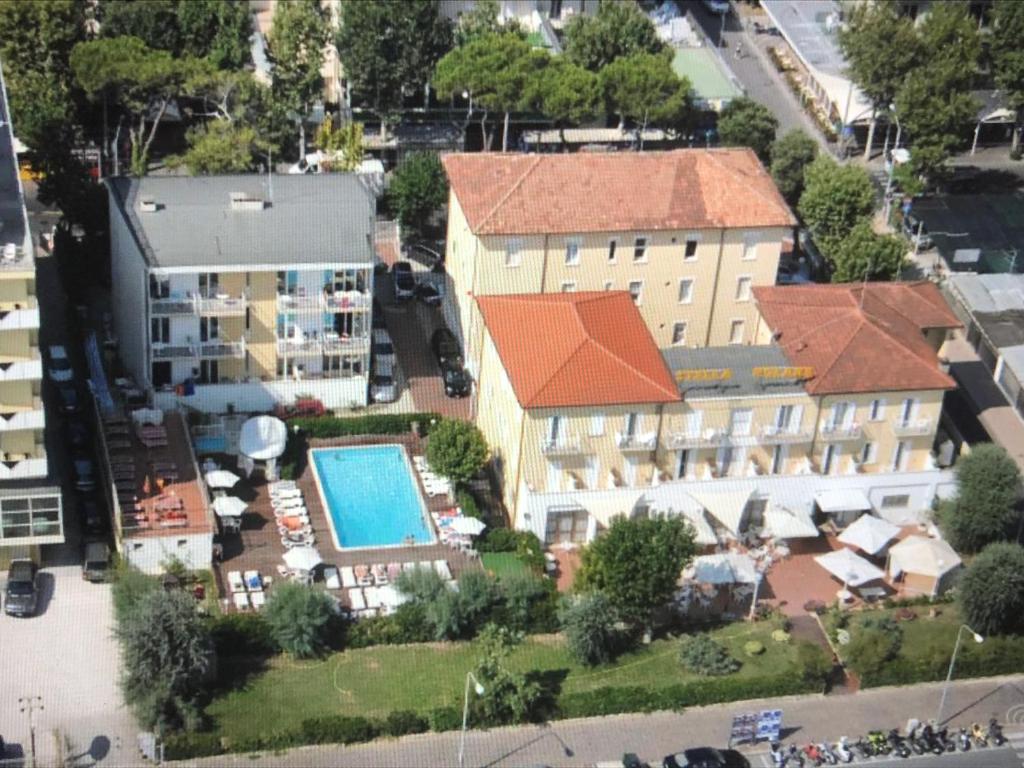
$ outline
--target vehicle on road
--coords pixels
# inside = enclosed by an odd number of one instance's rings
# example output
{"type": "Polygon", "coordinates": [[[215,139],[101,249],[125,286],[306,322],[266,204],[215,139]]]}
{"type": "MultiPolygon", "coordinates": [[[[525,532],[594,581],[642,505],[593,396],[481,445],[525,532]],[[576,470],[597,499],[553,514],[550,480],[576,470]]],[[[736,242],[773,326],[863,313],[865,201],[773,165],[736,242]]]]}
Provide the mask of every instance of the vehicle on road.
{"type": "Polygon", "coordinates": [[[439,306],[442,302],[443,297],[442,294],[435,285],[425,282],[420,282],[415,289],[415,298],[428,306],[439,306]]]}
{"type": "Polygon", "coordinates": [[[92,493],[96,487],[94,462],[86,456],[76,456],[73,460],[76,490],[83,493],[92,493]]]}
{"type": "Polygon", "coordinates": [[[379,301],[374,297],[372,304],[372,329],[386,329],[386,321],[383,308],[379,301]]]}
{"type": "Polygon", "coordinates": [[[415,296],[416,282],[412,273],[412,265],[407,261],[396,261],[392,266],[391,271],[394,290],[395,298],[399,300],[406,300],[411,299],[415,296]]]}
{"type": "Polygon", "coordinates": [[[86,448],[90,445],[91,439],[91,433],[87,425],[78,418],[71,418],[66,423],[66,434],[68,441],[73,448],[80,449],[86,448]]]}
{"type": "Polygon", "coordinates": [[[110,559],[110,547],[104,542],[94,541],[85,543],[82,567],[82,578],[87,581],[96,583],[106,581],[108,575],[110,559]]]}
{"type": "Polygon", "coordinates": [[[19,559],[11,562],[9,569],[5,592],[5,611],[8,615],[19,616],[31,616],[36,612],[38,596],[38,568],[32,560],[26,559],[19,559]]]}
{"type": "Polygon", "coordinates": [[[907,214],[903,217],[902,228],[903,232],[908,238],[913,246],[920,250],[929,250],[935,245],[928,231],[922,220],[912,214],[907,214]]]}
{"type": "Polygon", "coordinates": [[[730,11],[730,4],[725,0],[702,0],[704,7],[711,13],[717,15],[727,15],[730,11]]]}
{"type": "Polygon", "coordinates": [[[48,372],[51,380],[58,383],[71,382],[74,377],[74,371],[66,349],[63,345],[53,345],[48,348],[48,372]]]}
{"type": "Polygon", "coordinates": [[[448,397],[461,398],[469,395],[472,388],[472,380],[468,372],[463,368],[461,361],[450,359],[444,361],[440,364],[445,393],[448,397]]]}
{"type": "Polygon", "coordinates": [[[394,402],[398,396],[398,391],[397,384],[392,374],[383,374],[378,371],[371,379],[370,388],[370,397],[374,402],[387,403],[394,402]]]}
{"type": "Polygon", "coordinates": [[[107,528],[105,517],[97,500],[92,495],[83,495],[78,497],[78,513],[84,529],[88,534],[97,535],[105,533],[107,528]]]}
{"type": "Polygon", "coordinates": [[[457,360],[461,366],[463,360],[461,347],[457,339],[451,331],[447,328],[442,327],[436,330],[431,337],[431,347],[439,365],[443,364],[446,360],[457,360]]]}
{"type": "MultiPolygon", "coordinates": [[[[425,266],[432,271],[436,272],[443,270],[444,257],[443,251],[422,243],[414,243],[406,246],[406,253],[409,258],[425,266]]],[[[444,246],[443,242],[440,246],[442,250],[444,246]]]]}
{"type": "Polygon", "coordinates": [[[81,399],[77,389],[72,383],[66,383],[58,386],[58,396],[59,408],[62,413],[69,414],[75,414],[81,412],[81,399]]]}
{"type": "Polygon", "coordinates": [[[720,750],[708,747],[702,747],[685,750],[665,757],[662,763],[663,768],[750,768],[750,764],[744,756],[734,750],[720,750]]]}
{"type": "Polygon", "coordinates": [[[372,332],[372,352],[376,361],[387,360],[393,364],[395,357],[395,351],[393,342],[387,330],[381,329],[374,329],[372,332]]]}

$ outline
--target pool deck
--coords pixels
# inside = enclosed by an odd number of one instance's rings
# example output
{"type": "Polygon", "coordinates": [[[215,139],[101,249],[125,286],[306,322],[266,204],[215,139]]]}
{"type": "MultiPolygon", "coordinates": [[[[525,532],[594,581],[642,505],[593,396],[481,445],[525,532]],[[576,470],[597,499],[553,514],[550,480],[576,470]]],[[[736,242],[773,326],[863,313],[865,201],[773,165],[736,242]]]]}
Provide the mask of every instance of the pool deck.
{"type": "MultiPolygon", "coordinates": [[[[264,577],[270,576],[273,582],[270,588],[281,581],[276,567],[283,564],[284,549],[275,523],[267,485],[259,480],[254,483],[242,481],[233,492],[248,502],[249,506],[243,520],[241,534],[222,536],[224,554],[222,562],[215,564],[215,574],[222,605],[229,596],[226,575],[228,571],[258,570],[264,577]]],[[[317,541],[316,546],[326,564],[340,566],[370,565],[380,563],[446,560],[455,579],[465,570],[481,570],[480,562],[442,543],[408,546],[357,549],[348,551],[338,551],[335,546],[326,511],[323,506],[312,467],[307,464],[296,482],[302,492],[317,541]]],[[[310,449],[365,445],[398,444],[405,446],[410,456],[422,454],[424,446],[420,439],[412,435],[387,435],[310,441],[310,449]]],[[[426,497],[418,476],[413,475],[429,511],[440,511],[452,506],[453,502],[444,497],[426,497]]],[[[345,590],[330,591],[347,604],[345,590]]],[[[317,581],[316,586],[323,587],[323,582],[317,581]]]]}

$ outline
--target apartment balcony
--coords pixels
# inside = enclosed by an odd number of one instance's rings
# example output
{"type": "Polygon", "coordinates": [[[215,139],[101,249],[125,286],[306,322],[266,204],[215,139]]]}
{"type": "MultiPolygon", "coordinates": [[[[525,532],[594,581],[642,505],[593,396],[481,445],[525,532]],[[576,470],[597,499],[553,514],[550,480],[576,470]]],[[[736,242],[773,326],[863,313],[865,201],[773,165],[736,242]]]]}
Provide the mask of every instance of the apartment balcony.
{"type": "Polygon", "coordinates": [[[823,440],[830,441],[839,441],[858,440],[862,437],[863,431],[860,424],[843,425],[827,424],[821,424],[820,435],[823,440]]]}
{"type": "Polygon", "coordinates": [[[199,343],[199,354],[200,358],[208,359],[229,358],[244,358],[246,349],[244,341],[230,341],[215,339],[199,343]]]}
{"type": "Polygon", "coordinates": [[[278,356],[290,358],[326,354],[361,354],[367,352],[369,348],[369,339],[365,337],[352,337],[344,338],[333,335],[325,335],[321,337],[315,337],[303,338],[299,337],[277,338],[277,344],[278,356]]]}
{"type": "Polygon", "coordinates": [[[616,432],[616,444],[619,449],[624,452],[647,452],[654,449],[657,437],[656,433],[652,432],[648,433],[627,434],[616,432]]]}
{"type": "Polygon", "coordinates": [[[554,440],[547,438],[542,438],[540,442],[541,454],[548,456],[567,456],[580,455],[587,452],[587,446],[584,440],[578,435],[567,435],[554,440]]]}
{"type": "Polygon", "coordinates": [[[37,348],[32,348],[25,356],[6,356],[0,355],[0,382],[31,380],[41,380],[43,375],[42,363],[40,353],[37,348]]]}
{"type": "Polygon", "coordinates": [[[244,316],[248,305],[248,297],[244,294],[237,296],[232,296],[226,293],[218,293],[205,295],[201,294],[195,298],[195,311],[202,316],[230,317],[235,316],[244,316]]]}
{"type": "Polygon", "coordinates": [[[196,311],[195,300],[191,297],[169,297],[167,298],[150,298],[150,314],[153,316],[165,316],[194,315],[196,311]]]}
{"type": "Polygon", "coordinates": [[[39,478],[47,477],[48,471],[48,462],[46,456],[33,456],[29,454],[15,453],[0,453],[0,481],[39,478]]]}
{"type": "Polygon", "coordinates": [[[191,359],[196,357],[197,351],[195,346],[191,344],[177,344],[155,343],[152,346],[152,359],[165,361],[168,360],[174,360],[191,359]]]}
{"type": "Polygon", "coordinates": [[[340,312],[369,309],[372,305],[372,295],[356,291],[348,291],[331,294],[320,293],[312,295],[294,294],[277,294],[278,311],[291,313],[298,312],[340,312]]]}
{"type": "Polygon", "coordinates": [[[686,449],[706,447],[717,447],[727,443],[730,437],[728,431],[709,428],[700,432],[691,432],[687,431],[672,433],[667,436],[666,444],[669,449],[686,449]]]}
{"type": "Polygon", "coordinates": [[[9,271],[13,272],[34,271],[34,263],[33,254],[29,251],[12,243],[9,243],[4,245],[0,252],[0,272],[9,271]]]}
{"type": "Polygon", "coordinates": [[[0,404],[0,432],[32,429],[40,430],[45,428],[45,413],[41,398],[33,396],[31,404],[20,405],[0,404]]]}
{"type": "Polygon", "coordinates": [[[761,438],[764,443],[772,444],[783,443],[793,443],[810,442],[813,436],[810,431],[790,428],[781,428],[775,425],[765,425],[761,431],[761,438]]]}
{"type": "MultiPolygon", "coordinates": [[[[25,301],[26,306],[8,309],[0,304],[0,331],[13,330],[26,330],[38,329],[40,325],[39,311],[37,306],[27,306],[29,302],[25,301]]],[[[31,299],[33,305],[35,300],[31,299]]]]}
{"type": "Polygon", "coordinates": [[[897,421],[892,425],[895,436],[900,437],[910,437],[931,435],[933,428],[932,419],[917,419],[911,420],[897,421]]]}

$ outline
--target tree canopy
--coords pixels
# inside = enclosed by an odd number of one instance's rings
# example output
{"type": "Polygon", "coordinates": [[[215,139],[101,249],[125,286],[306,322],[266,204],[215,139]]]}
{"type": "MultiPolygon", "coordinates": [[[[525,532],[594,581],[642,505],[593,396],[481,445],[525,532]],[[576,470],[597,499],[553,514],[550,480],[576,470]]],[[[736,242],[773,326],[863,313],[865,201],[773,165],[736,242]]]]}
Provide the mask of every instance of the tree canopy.
{"type": "Polygon", "coordinates": [[[426,457],[429,464],[434,471],[456,482],[465,482],[476,476],[483,468],[489,456],[489,449],[481,432],[473,423],[457,419],[443,419],[431,429],[427,444],[426,457]]]}
{"type": "Polygon", "coordinates": [[[667,46],[658,38],[654,25],[635,3],[602,0],[594,16],[579,14],[570,19],[565,28],[565,55],[569,61],[593,72],[598,72],[616,59],[646,53],[657,54],[666,52],[667,46]]]}
{"type": "Polygon", "coordinates": [[[818,146],[815,140],[799,129],[794,129],[778,139],[770,146],[771,163],[770,170],[772,177],[783,196],[790,205],[795,205],[799,199],[804,187],[804,170],[818,155],[818,146]]]}
{"type": "Polygon", "coordinates": [[[471,699],[471,708],[477,722],[494,725],[529,721],[536,711],[543,694],[540,684],[530,676],[514,670],[509,663],[510,654],[523,640],[523,634],[489,623],[480,633],[477,644],[482,652],[475,671],[475,676],[483,687],[483,693],[471,699]]]}
{"type": "Polygon", "coordinates": [[[1021,515],[1015,508],[1020,496],[1020,472],[1016,463],[1001,446],[989,443],[974,446],[969,454],[960,458],[955,467],[958,489],[956,497],[943,506],[941,520],[945,534],[954,548],[964,552],[977,552],[991,542],[1003,540],[1013,533],[1021,515]]]}
{"type": "Polygon", "coordinates": [[[637,53],[615,59],[601,70],[598,76],[610,111],[618,114],[623,125],[628,118],[636,124],[642,149],[643,133],[649,124],[654,123],[669,129],[683,129],[688,123],[692,114],[691,91],[690,83],[684,78],[679,78],[674,72],[668,59],[661,54],[637,53]]]}
{"type": "Polygon", "coordinates": [[[984,636],[1024,631],[1024,546],[1010,542],[999,542],[987,545],[971,562],[961,576],[958,585],[958,592],[963,618],[970,627],[984,636]]]}
{"type": "Polygon", "coordinates": [[[192,175],[230,174],[246,173],[255,170],[260,164],[259,152],[263,147],[258,140],[255,129],[249,126],[214,120],[206,124],[191,127],[187,132],[186,137],[189,148],[184,154],[168,161],[172,165],[183,164],[192,175]]]}
{"type": "Polygon", "coordinates": [[[892,280],[899,274],[907,249],[905,241],[897,236],[876,234],[868,221],[864,220],[855,225],[846,236],[836,240],[826,239],[822,241],[822,250],[833,266],[832,282],[851,282],[869,280],[892,280]]]}
{"type": "Polygon", "coordinates": [[[430,218],[448,201],[448,183],[443,168],[437,155],[433,153],[421,153],[417,152],[408,154],[394,172],[388,191],[389,198],[397,213],[398,219],[403,230],[414,235],[422,235],[427,231],[430,218]]]}
{"type": "Polygon", "coordinates": [[[455,45],[462,46],[477,38],[495,34],[510,33],[516,34],[525,38],[525,34],[516,18],[503,20],[499,19],[501,9],[498,0],[477,0],[473,8],[459,16],[454,31],[455,45]]]}
{"type": "Polygon", "coordinates": [[[694,555],[695,550],[693,530],[682,517],[659,519],[630,519],[616,517],[609,528],[583,550],[581,567],[576,576],[575,585],[580,591],[595,590],[605,593],[620,617],[636,625],[645,627],[654,611],[668,602],[675,590],[681,571],[694,555]]]}
{"type": "Polygon", "coordinates": [[[618,637],[614,624],[615,612],[610,600],[602,592],[589,592],[566,598],[559,615],[559,619],[570,653],[579,663],[590,666],[606,663],[611,660],[618,637]]]}
{"type": "Polygon", "coordinates": [[[856,224],[871,216],[874,209],[874,191],[868,174],[861,168],[851,165],[840,166],[829,157],[819,156],[805,169],[804,190],[797,205],[800,215],[821,244],[831,241],[836,242],[846,237],[856,224]]]}
{"type": "Polygon", "coordinates": [[[1021,128],[1024,121],[1024,31],[1024,5],[1017,0],[995,0],[992,12],[992,32],[989,49],[996,83],[1007,106],[1016,112],[1011,152],[1019,152],[1021,128]]]}
{"type": "Polygon", "coordinates": [[[324,592],[305,585],[292,582],[286,582],[274,587],[266,604],[264,616],[275,642],[285,651],[297,658],[313,658],[327,651],[331,625],[335,612],[330,596],[324,592]]]}
{"type": "Polygon", "coordinates": [[[597,75],[560,57],[552,59],[539,73],[532,84],[532,100],[538,111],[551,119],[559,130],[561,138],[565,141],[564,131],[566,127],[577,126],[601,114],[603,101],[600,82],[597,75]]]}
{"type": "Polygon", "coordinates": [[[772,146],[778,126],[778,121],[766,107],[746,97],[733,100],[722,109],[718,121],[718,131],[721,142],[726,146],[741,146],[750,147],[764,163],[768,163],[772,146]]]}

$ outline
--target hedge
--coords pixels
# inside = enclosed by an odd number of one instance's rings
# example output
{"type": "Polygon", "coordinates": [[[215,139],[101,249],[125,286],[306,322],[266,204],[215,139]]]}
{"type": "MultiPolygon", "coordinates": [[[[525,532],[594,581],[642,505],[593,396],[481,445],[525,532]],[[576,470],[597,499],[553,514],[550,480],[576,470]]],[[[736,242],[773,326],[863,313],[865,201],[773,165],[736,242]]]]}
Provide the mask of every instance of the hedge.
{"type": "Polygon", "coordinates": [[[288,420],[289,427],[293,428],[297,426],[311,438],[328,438],[357,435],[378,435],[402,434],[411,431],[413,423],[417,423],[420,436],[428,434],[432,422],[438,422],[441,418],[440,414],[429,412],[401,414],[371,414],[353,417],[335,417],[331,416],[313,417],[301,417],[288,420]]]}
{"type": "MultiPolygon", "coordinates": [[[[961,653],[957,659],[955,676],[959,679],[1020,673],[1024,668],[1024,638],[1018,636],[986,637],[985,642],[980,648],[961,653]]],[[[902,656],[886,664],[878,671],[861,675],[861,686],[866,688],[894,685],[904,685],[943,680],[948,672],[950,650],[931,658],[906,658],[902,656]]]]}

